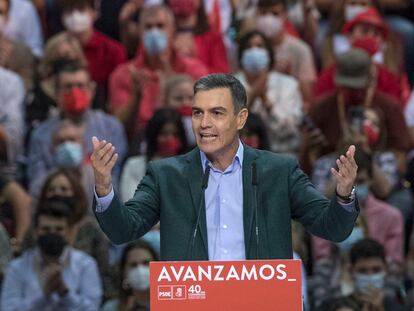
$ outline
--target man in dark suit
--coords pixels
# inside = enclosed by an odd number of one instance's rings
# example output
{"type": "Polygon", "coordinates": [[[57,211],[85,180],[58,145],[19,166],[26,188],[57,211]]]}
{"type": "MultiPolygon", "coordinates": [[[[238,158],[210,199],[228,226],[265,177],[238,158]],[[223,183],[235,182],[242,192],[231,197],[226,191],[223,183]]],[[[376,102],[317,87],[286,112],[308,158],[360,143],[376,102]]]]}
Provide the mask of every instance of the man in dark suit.
{"type": "Polygon", "coordinates": [[[289,157],[250,148],[239,141],[239,132],[243,127],[248,116],[246,93],[239,81],[230,75],[212,74],[199,79],[194,86],[194,97],[192,121],[198,147],[184,155],[148,163],[147,175],[142,179],[132,199],[123,204],[112,190],[111,171],[118,157],[112,144],[93,136],[94,151],[92,155],[96,186],[94,210],[99,223],[104,231],[114,243],[124,243],[141,237],[160,220],[161,240],[161,260],[227,260],[292,258],[291,218],[298,220],[312,233],[323,238],[338,242],[344,240],[352,230],[359,210],[354,194],[354,184],[357,168],[354,158],[355,147],[351,146],[347,152],[337,160],[338,170],[331,170],[337,182],[337,197],[330,201],[321,195],[312,185],[305,174],[298,168],[297,161],[289,157]]]}

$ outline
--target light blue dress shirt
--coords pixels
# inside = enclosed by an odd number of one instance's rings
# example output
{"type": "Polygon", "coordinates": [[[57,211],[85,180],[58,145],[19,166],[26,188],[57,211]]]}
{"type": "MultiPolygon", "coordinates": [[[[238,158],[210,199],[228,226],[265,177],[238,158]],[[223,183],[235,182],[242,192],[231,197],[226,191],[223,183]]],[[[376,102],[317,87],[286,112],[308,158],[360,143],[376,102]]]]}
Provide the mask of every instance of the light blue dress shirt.
{"type": "Polygon", "coordinates": [[[208,182],[208,186],[205,192],[207,233],[209,260],[246,260],[244,238],[243,215],[243,190],[242,171],[243,155],[244,149],[243,144],[239,141],[239,146],[236,154],[233,159],[231,164],[226,168],[224,172],[214,168],[204,153],[200,151],[203,169],[204,172],[206,165],[210,166],[210,174],[208,182]]]}

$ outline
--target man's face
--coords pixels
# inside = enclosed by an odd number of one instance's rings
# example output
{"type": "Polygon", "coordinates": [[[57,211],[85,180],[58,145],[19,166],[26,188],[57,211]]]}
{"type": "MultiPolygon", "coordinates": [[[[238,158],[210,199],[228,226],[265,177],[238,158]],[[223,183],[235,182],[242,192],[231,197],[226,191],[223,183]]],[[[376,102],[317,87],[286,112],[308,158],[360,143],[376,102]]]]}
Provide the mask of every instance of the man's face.
{"type": "Polygon", "coordinates": [[[228,88],[217,88],[210,90],[197,92],[194,98],[192,118],[192,125],[197,144],[201,151],[208,155],[219,156],[226,154],[237,142],[238,138],[238,131],[243,128],[248,114],[247,109],[242,109],[239,113],[235,113],[231,92],[228,88]]]}
{"type": "Polygon", "coordinates": [[[38,223],[36,229],[36,233],[37,237],[41,236],[45,234],[49,234],[51,233],[62,236],[64,240],[68,241],[69,234],[70,228],[69,230],[68,220],[65,218],[57,218],[45,215],[41,215],[38,220],[38,223]]]}
{"type": "Polygon", "coordinates": [[[356,274],[360,274],[369,275],[376,274],[384,272],[386,272],[386,266],[384,262],[381,258],[376,257],[373,257],[369,258],[363,258],[358,260],[351,268],[351,272],[354,277],[356,274]]]}
{"type": "Polygon", "coordinates": [[[278,4],[276,5],[263,7],[259,7],[258,10],[259,15],[264,15],[271,14],[277,17],[279,17],[283,19],[283,21],[286,17],[286,11],[283,5],[282,4],[278,4]]]}
{"type": "Polygon", "coordinates": [[[75,88],[77,88],[85,92],[89,100],[89,104],[93,97],[94,89],[94,84],[90,80],[89,74],[84,70],[80,70],[75,72],[62,72],[56,77],[57,81],[57,87],[56,91],[57,99],[58,106],[61,111],[64,111],[64,97],[69,93],[75,88]]]}
{"type": "Polygon", "coordinates": [[[0,16],[4,16],[6,18],[8,15],[8,2],[5,0],[0,0],[0,16]]]}
{"type": "Polygon", "coordinates": [[[65,27],[69,32],[74,33],[83,33],[92,29],[93,25],[97,18],[97,11],[91,7],[87,6],[85,7],[73,8],[64,12],[62,16],[62,21],[65,27]]]}
{"type": "Polygon", "coordinates": [[[147,14],[143,15],[140,25],[140,31],[142,35],[146,31],[157,29],[166,32],[169,44],[170,42],[171,44],[174,33],[174,27],[166,11],[164,10],[159,10],[154,14],[150,14],[152,15],[147,14]]]}
{"type": "Polygon", "coordinates": [[[53,138],[53,144],[55,147],[66,142],[72,142],[77,143],[81,145],[83,144],[83,138],[81,129],[75,126],[67,126],[60,128],[55,134],[53,138]]]}

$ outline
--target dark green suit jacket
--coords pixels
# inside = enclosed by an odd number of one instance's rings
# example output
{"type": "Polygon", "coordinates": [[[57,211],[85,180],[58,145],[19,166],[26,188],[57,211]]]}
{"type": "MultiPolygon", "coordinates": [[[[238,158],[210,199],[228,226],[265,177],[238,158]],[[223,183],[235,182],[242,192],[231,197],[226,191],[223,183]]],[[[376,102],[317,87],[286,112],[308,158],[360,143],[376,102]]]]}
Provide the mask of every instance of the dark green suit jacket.
{"type": "MultiPolygon", "coordinates": [[[[329,201],[314,188],[307,177],[298,167],[297,161],[293,158],[251,148],[244,145],[243,172],[243,216],[246,259],[256,259],[257,253],[260,259],[292,259],[291,224],[292,218],[302,223],[309,232],[320,237],[337,242],[344,240],[351,232],[359,210],[357,201],[354,212],[347,211],[334,200],[329,201]],[[253,188],[251,180],[252,162],[256,162],[258,179],[257,194],[257,202],[259,237],[258,252],[255,231],[253,196],[253,188]]],[[[108,209],[101,213],[95,213],[100,226],[113,243],[119,244],[138,239],[160,220],[161,236],[161,260],[208,260],[208,253],[205,209],[204,204],[200,204],[202,196],[202,180],[203,174],[199,149],[195,148],[187,154],[149,163],[146,175],[138,186],[133,198],[123,204],[116,194],[108,209]],[[199,206],[202,207],[197,236],[192,244],[192,242],[199,206]]]]}

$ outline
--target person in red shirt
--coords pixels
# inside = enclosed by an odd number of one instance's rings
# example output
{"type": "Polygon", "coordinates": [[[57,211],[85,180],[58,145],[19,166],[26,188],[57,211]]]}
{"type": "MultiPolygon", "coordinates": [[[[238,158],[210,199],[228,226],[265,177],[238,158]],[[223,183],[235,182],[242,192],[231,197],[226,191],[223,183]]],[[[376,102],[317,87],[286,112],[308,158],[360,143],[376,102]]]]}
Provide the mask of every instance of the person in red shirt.
{"type": "Polygon", "coordinates": [[[209,24],[203,4],[201,0],[168,0],[168,3],[175,17],[176,23],[175,48],[184,55],[195,57],[204,63],[207,67],[210,73],[229,72],[229,66],[226,52],[223,40],[222,33],[212,30],[209,24]]]}
{"type": "MultiPolygon", "coordinates": [[[[404,105],[404,101],[402,97],[401,87],[397,76],[388,70],[381,64],[372,62],[371,67],[372,76],[376,78],[376,90],[393,97],[398,101],[398,105],[403,109],[404,105]]],[[[314,96],[318,99],[334,91],[336,87],[334,81],[337,68],[336,64],[335,64],[322,71],[318,76],[314,91],[314,96]]],[[[369,39],[363,38],[354,42],[354,47],[364,51],[372,57],[373,55],[369,49],[369,39]]]]}
{"type": "Polygon", "coordinates": [[[155,110],[162,105],[161,90],[162,86],[167,78],[178,73],[188,74],[195,80],[208,73],[208,70],[203,63],[196,59],[182,55],[176,52],[173,46],[174,42],[174,17],[170,9],[163,5],[155,5],[143,8],[140,17],[139,29],[142,34],[142,44],[138,48],[135,58],[131,61],[118,67],[110,77],[109,92],[111,112],[121,120],[130,138],[135,136],[143,129],[155,110]]]}
{"type": "Polygon", "coordinates": [[[96,108],[106,108],[106,98],[108,82],[109,77],[113,70],[119,65],[127,61],[126,49],[119,43],[94,29],[94,23],[97,18],[97,12],[94,0],[62,0],[60,3],[60,9],[62,13],[62,21],[65,28],[79,40],[88,63],[88,69],[92,78],[97,84],[97,101],[96,108]]]}

